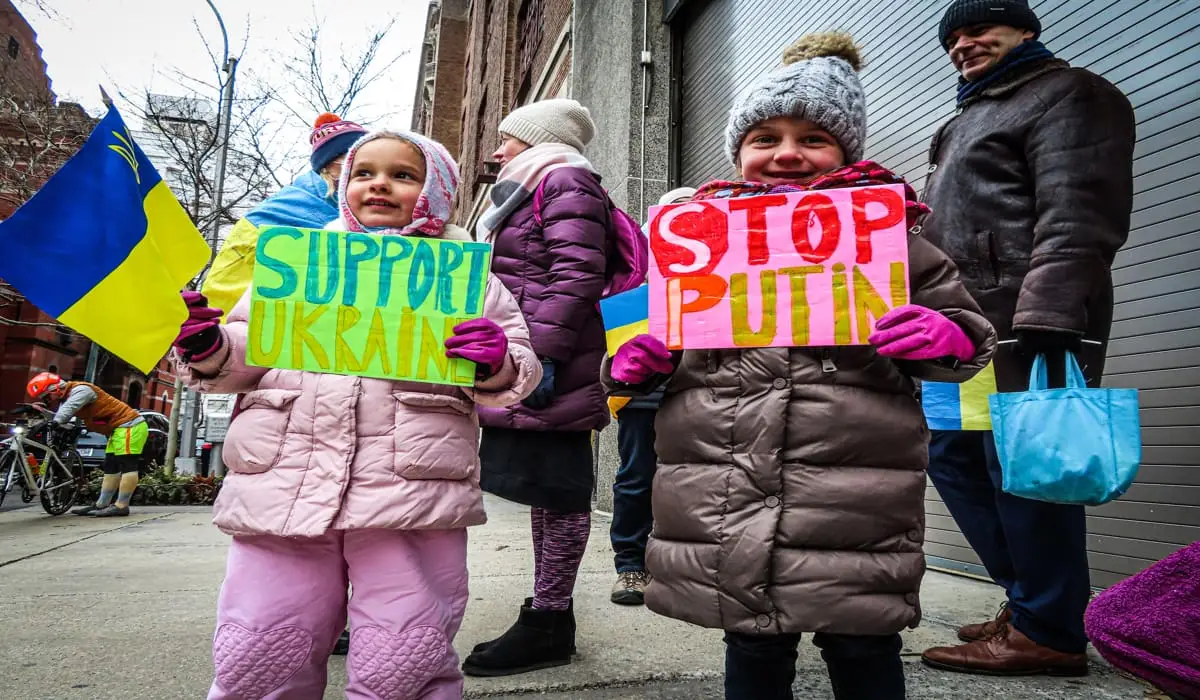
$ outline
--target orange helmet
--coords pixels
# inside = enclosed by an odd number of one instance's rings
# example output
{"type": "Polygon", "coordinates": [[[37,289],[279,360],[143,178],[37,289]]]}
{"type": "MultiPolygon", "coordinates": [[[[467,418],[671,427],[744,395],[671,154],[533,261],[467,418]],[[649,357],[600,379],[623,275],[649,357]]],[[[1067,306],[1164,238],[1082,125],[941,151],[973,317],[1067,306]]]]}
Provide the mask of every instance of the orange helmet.
{"type": "Polygon", "coordinates": [[[61,377],[55,374],[47,372],[44,372],[37,375],[30,380],[27,385],[27,392],[32,399],[36,400],[42,398],[45,394],[54,392],[62,387],[64,383],[61,377]]]}

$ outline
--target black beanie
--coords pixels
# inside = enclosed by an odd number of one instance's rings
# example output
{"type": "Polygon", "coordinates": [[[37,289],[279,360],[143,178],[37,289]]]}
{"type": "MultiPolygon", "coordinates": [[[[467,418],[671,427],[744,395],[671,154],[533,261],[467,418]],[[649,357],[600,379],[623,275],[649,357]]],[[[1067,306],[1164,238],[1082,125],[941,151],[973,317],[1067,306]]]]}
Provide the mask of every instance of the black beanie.
{"type": "Polygon", "coordinates": [[[1036,39],[1041,33],[1041,24],[1034,12],[1029,7],[1028,0],[955,0],[946,10],[939,27],[939,37],[942,48],[948,51],[947,40],[952,32],[967,26],[985,24],[1009,26],[1034,32],[1036,39]]]}

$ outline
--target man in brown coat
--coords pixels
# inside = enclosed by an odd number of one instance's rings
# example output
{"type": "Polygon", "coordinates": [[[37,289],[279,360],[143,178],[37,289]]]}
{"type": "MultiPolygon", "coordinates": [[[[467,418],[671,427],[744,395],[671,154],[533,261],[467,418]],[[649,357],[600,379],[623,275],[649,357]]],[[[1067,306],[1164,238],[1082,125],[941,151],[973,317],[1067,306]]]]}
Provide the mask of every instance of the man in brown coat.
{"type": "MultiPolygon", "coordinates": [[[[938,36],[960,76],[958,114],[933,137],[925,199],[934,211],[924,223],[924,236],[956,262],[965,285],[999,334],[1001,344],[994,360],[998,391],[1024,391],[1033,357],[1045,353],[1050,365],[1052,386],[1061,381],[1065,351],[1075,352],[1091,386],[1100,382],[1113,311],[1111,263],[1128,236],[1132,199],[1133,110],[1125,96],[1114,85],[1086,70],[1068,66],[1037,41],[1042,25],[1025,0],[957,0],[947,8],[938,36]]],[[[960,629],[963,646],[927,650],[923,659],[929,665],[954,671],[1017,674],[1084,675],[1087,671],[1083,615],[1090,595],[1084,508],[1022,499],[1001,491],[1001,475],[991,431],[933,431],[928,473],[961,530],[995,581],[1006,589],[1008,601],[995,621],[960,629]]]]}

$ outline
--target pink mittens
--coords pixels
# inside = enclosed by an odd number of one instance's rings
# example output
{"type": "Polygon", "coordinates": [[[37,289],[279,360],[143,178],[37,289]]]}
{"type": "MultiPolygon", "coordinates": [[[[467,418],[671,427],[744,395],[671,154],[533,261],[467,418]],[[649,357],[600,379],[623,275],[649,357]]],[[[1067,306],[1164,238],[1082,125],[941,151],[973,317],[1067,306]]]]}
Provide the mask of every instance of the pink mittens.
{"type": "Polygon", "coordinates": [[[209,302],[202,293],[190,290],[182,292],[181,296],[188,309],[189,315],[182,325],[173,345],[178,349],[184,361],[191,362],[205,359],[219,350],[223,343],[223,337],[218,327],[220,318],[223,314],[222,310],[206,306],[209,302]]]}
{"type": "Polygon", "coordinates": [[[900,360],[928,360],[953,357],[963,362],[970,361],[975,356],[976,347],[960,326],[937,311],[917,305],[905,305],[892,310],[878,320],[875,330],[868,339],[880,355],[900,360]]]}
{"type": "Polygon", "coordinates": [[[502,368],[508,353],[508,340],[502,329],[494,322],[484,317],[464,322],[454,327],[452,335],[444,341],[447,357],[464,359],[474,362],[478,365],[477,375],[478,379],[487,379],[498,373],[502,368]]]}
{"type": "Polygon", "coordinates": [[[637,385],[645,382],[657,374],[669,374],[674,371],[674,364],[671,358],[671,354],[663,342],[646,333],[635,337],[620,347],[613,358],[610,371],[613,379],[624,384],[637,385]]]}

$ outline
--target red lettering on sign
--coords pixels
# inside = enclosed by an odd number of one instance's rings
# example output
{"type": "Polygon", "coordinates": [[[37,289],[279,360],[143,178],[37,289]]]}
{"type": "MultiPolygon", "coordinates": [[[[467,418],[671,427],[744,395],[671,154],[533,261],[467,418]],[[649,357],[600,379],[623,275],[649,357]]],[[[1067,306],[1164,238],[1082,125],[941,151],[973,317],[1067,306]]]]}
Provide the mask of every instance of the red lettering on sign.
{"type": "Polygon", "coordinates": [[[747,229],[748,265],[765,265],[769,260],[769,250],[767,238],[767,232],[766,210],[770,207],[786,205],[788,200],[786,195],[780,194],[733,199],[729,201],[730,212],[745,211],[747,218],[747,229]]]}
{"type": "Polygon", "coordinates": [[[799,201],[792,215],[792,233],[793,243],[800,256],[809,262],[818,263],[826,261],[836,252],[841,235],[839,214],[836,206],[830,197],[820,194],[809,194],[799,201]],[[810,238],[810,227],[815,220],[820,230],[820,243],[814,247],[810,238]]]}
{"type": "Polygon", "coordinates": [[[715,269],[728,250],[728,214],[705,202],[691,202],[665,208],[652,220],[650,232],[650,244],[654,258],[662,277],[687,277],[707,275],[715,269]]]}
{"type": "Polygon", "coordinates": [[[874,232],[891,228],[902,222],[906,214],[904,200],[899,194],[889,189],[876,188],[853,189],[851,196],[856,243],[856,263],[861,264],[871,263],[873,255],[871,237],[874,232]],[[868,219],[867,206],[872,203],[882,204],[885,210],[882,216],[868,219]]]}

